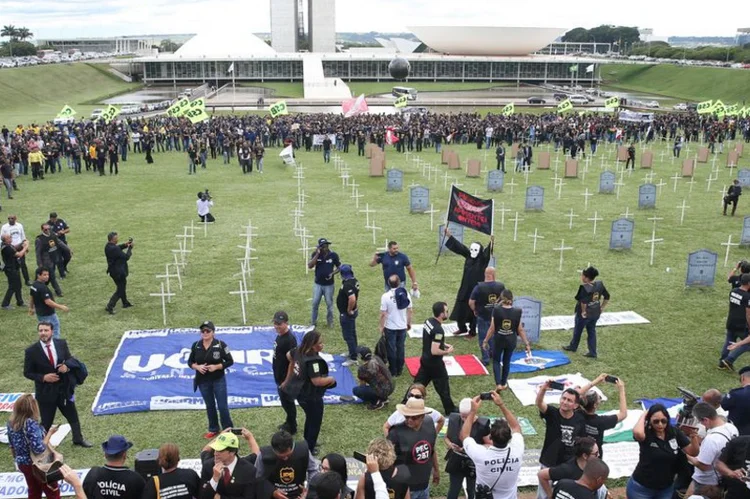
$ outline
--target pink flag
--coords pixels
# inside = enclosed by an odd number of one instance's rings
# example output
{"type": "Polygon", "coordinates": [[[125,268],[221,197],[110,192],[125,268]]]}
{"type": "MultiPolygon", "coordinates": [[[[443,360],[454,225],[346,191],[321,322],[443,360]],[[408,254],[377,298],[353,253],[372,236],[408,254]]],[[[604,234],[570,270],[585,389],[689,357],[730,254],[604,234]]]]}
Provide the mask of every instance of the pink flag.
{"type": "Polygon", "coordinates": [[[388,145],[392,145],[400,141],[398,137],[395,133],[393,127],[387,127],[386,132],[385,138],[386,142],[388,145]]]}
{"type": "Polygon", "coordinates": [[[348,99],[342,102],[342,110],[345,117],[352,117],[361,114],[367,113],[369,109],[363,93],[357,98],[348,99]]]}

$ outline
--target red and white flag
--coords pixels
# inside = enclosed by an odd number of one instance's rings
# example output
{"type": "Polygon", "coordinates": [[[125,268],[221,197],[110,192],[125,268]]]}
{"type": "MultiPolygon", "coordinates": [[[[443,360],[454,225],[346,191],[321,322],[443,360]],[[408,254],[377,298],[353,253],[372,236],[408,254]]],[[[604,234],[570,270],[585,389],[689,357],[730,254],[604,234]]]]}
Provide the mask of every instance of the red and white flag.
{"type": "MultiPolygon", "coordinates": [[[[443,360],[449,376],[471,376],[488,375],[489,373],[487,369],[475,355],[469,354],[470,355],[443,356],[443,360]]],[[[411,375],[416,376],[420,366],[420,357],[410,357],[405,360],[406,365],[411,375]]]]}
{"type": "Polygon", "coordinates": [[[392,145],[396,143],[400,140],[397,135],[396,135],[394,130],[393,127],[387,127],[386,130],[385,138],[386,142],[388,145],[392,145]]]}
{"type": "Polygon", "coordinates": [[[342,102],[342,109],[343,113],[346,118],[356,116],[360,114],[366,114],[369,110],[364,94],[362,94],[356,98],[348,99],[342,102]]]}

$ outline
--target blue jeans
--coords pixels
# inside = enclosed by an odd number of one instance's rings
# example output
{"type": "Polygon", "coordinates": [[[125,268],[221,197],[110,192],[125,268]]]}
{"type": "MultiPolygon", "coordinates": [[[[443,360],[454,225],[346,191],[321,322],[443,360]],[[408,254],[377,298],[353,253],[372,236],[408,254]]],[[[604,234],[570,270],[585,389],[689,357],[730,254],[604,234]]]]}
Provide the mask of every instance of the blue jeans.
{"type": "Polygon", "coordinates": [[[727,331],[724,345],[722,349],[720,360],[726,360],[732,363],[734,363],[740,355],[750,350],[750,344],[743,345],[731,351],[728,350],[729,344],[743,339],[747,336],[747,333],[743,334],[727,331]]]}
{"type": "Polygon", "coordinates": [[[429,485],[428,487],[422,490],[411,490],[410,493],[411,499],[429,499],[429,485]]]}
{"type": "Polygon", "coordinates": [[[55,312],[51,315],[45,316],[37,315],[38,322],[50,322],[53,327],[53,338],[61,338],[61,332],[59,319],[55,312]]]}
{"type": "Polygon", "coordinates": [[[491,322],[478,316],[477,315],[476,320],[477,334],[478,342],[481,354],[481,359],[484,365],[489,364],[490,360],[490,353],[493,349],[494,335],[490,342],[489,349],[485,350],[481,347],[485,339],[491,322]]]}
{"type": "Polygon", "coordinates": [[[380,400],[374,390],[368,385],[358,385],[353,388],[353,394],[367,403],[373,404],[380,400]]]}
{"type": "Polygon", "coordinates": [[[343,338],[348,347],[349,359],[354,360],[358,359],[356,351],[357,347],[356,320],[358,313],[356,310],[353,315],[344,314],[340,314],[340,322],[343,338]]]}
{"type": "Polygon", "coordinates": [[[327,323],[329,326],[333,324],[333,297],[334,285],[321,285],[313,283],[313,293],[312,308],[311,323],[316,326],[317,322],[319,305],[322,297],[325,297],[325,300],[327,308],[327,323]]]}
{"type": "Polygon", "coordinates": [[[323,150],[323,158],[326,163],[330,162],[330,150],[323,150]]]}
{"type": "Polygon", "coordinates": [[[190,158],[189,159],[188,166],[188,170],[189,174],[194,173],[196,173],[196,164],[194,160],[190,158]]]}
{"type": "Polygon", "coordinates": [[[665,489],[659,490],[647,488],[636,481],[631,477],[627,482],[626,493],[628,499],[671,499],[674,491],[674,485],[672,484],[665,489]]]}
{"type": "Polygon", "coordinates": [[[389,365],[389,370],[392,376],[400,376],[403,370],[405,362],[405,344],[406,330],[391,330],[384,327],[384,333],[386,337],[387,354],[389,365]]]}
{"type": "Polygon", "coordinates": [[[206,406],[208,421],[208,431],[217,433],[222,429],[233,427],[233,423],[229,412],[227,392],[226,377],[222,376],[219,380],[201,383],[198,386],[206,406]],[[219,420],[217,414],[217,405],[218,407],[218,414],[221,419],[221,428],[219,428],[219,420]]]}
{"type": "Polygon", "coordinates": [[[596,323],[599,317],[593,318],[583,318],[580,314],[576,314],[575,319],[573,335],[570,345],[571,350],[575,352],[578,348],[584,328],[587,330],[587,339],[588,353],[595,357],[597,356],[596,327],[596,323]]]}

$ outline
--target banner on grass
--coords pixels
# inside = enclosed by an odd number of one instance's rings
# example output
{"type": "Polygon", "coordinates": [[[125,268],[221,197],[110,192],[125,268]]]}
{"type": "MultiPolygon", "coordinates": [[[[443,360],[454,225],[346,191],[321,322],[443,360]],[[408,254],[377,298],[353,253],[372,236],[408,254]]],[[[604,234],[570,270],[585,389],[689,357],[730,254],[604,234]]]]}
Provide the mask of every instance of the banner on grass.
{"type": "MultiPolygon", "coordinates": [[[[628,410],[626,418],[622,421],[618,422],[615,427],[604,432],[604,443],[629,442],[633,442],[633,435],[632,430],[640,418],[643,412],[642,410],[628,410]]],[[[600,415],[614,415],[618,414],[618,410],[610,410],[612,411],[599,412],[600,415]]]]}
{"type": "MultiPolygon", "coordinates": [[[[193,392],[194,371],[187,366],[191,346],[198,338],[197,329],[131,330],[124,333],[106,374],[105,379],[92,405],[93,414],[99,415],[156,410],[203,410],[205,406],[199,392],[193,392]]],[[[232,353],[234,365],[227,370],[229,408],[280,406],[272,367],[273,347],[277,332],[270,326],[252,327],[217,328],[216,337],[226,342],[232,353]]],[[[340,364],[346,359],[322,353],[329,366],[329,374],[337,380],[337,387],[327,391],[323,401],[329,404],[342,403],[341,396],[350,397],[356,383],[349,369],[340,364]]],[[[292,326],[292,332],[300,343],[308,327],[292,326]]]]}
{"type": "MultiPolygon", "coordinates": [[[[522,379],[509,379],[508,384],[513,393],[524,406],[530,406],[535,404],[537,394],[540,386],[545,383],[548,379],[553,379],[563,384],[566,388],[578,388],[591,383],[579,373],[574,374],[566,374],[552,377],[547,375],[543,375],[522,379]]],[[[544,402],[548,404],[558,404],[563,391],[550,389],[545,392],[544,402]]],[[[598,393],[602,400],[607,400],[605,395],[597,387],[592,388],[598,393]]]]}
{"type": "Polygon", "coordinates": [[[0,412],[12,412],[14,407],[15,401],[24,393],[0,393],[0,412]]]}
{"type": "MultiPolygon", "coordinates": [[[[597,322],[597,327],[621,325],[644,324],[649,324],[650,321],[634,311],[624,311],[620,312],[606,312],[602,313],[597,322]]],[[[556,330],[572,330],[575,322],[575,315],[567,316],[552,316],[542,317],[541,322],[541,331],[556,330]]]]}
{"type": "MultiPolygon", "coordinates": [[[[476,356],[471,354],[466,355],[450,356],[443,356],[442,358],[449,376],[470,376],[485,375],[489,374],[486,368],[476,356]]],[[[416,376],[419,370],[421,361],[419,357],[410,357],[405,359],[406,366],[412,376],[416,376]]]]}
{"type": "Polygon", "coordinates": [[[468,228],[490,235],[492,234],[493,224],[492,216],[494,212],[492,199],[486,200],[473,196],[459,189],[454,185],[452,185],[448,213],[448,222],[453,222],[468,228]]]}

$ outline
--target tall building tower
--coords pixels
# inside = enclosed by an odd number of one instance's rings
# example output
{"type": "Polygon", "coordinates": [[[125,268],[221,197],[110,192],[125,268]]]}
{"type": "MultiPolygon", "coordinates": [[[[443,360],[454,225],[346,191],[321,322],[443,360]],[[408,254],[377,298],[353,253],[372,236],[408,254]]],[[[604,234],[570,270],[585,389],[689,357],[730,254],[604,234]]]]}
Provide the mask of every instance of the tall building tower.
{"type": "Polygon", "coordinates": [[[298,0],[271,0],[271,32],[272,46],[277,52],[286,53],[297,52],[299,47],[298,29],[300,26],[299,17],[298,0]]]}
{"type": "Polygon", "coordinates": [[[308,0],[308,38],[310,42],[310,52],[326,52],[331,53],[336,51],[335,43],[336,39],[335,16],[335,0],[308,0]]]}

